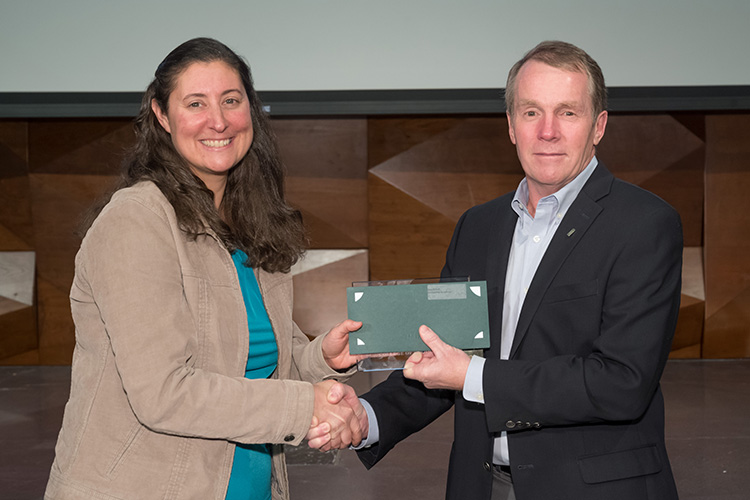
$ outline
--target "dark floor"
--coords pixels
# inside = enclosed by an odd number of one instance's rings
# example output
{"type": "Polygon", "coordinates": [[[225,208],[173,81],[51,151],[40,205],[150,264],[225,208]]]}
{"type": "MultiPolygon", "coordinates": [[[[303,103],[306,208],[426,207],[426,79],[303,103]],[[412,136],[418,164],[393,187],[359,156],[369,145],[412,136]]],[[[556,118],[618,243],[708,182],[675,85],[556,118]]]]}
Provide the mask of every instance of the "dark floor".
{"type": "MultiPolygon", "coordinates": [[[[667,443],[681,499],[744,500],[750,497],[750,359],[719,361],[669,361],[662,382],[667,412],[667,443]]],[[[293,500],[349,499],[430,500],[443,498],[447,461],[452,435],[452,414],[447,414],[423,431],[401,444],[382,462],[371,471],[366,471],[352,452],[313,454],[302,448],[291,454],[289,467],[293,500]]],[[[37,500],[42,498],[69,385],[70,367],[0,367],[0,500],[37,500]]],[[[359,391],[366,388],[379,377],[360,373],[353,383],[359,391]]]]}

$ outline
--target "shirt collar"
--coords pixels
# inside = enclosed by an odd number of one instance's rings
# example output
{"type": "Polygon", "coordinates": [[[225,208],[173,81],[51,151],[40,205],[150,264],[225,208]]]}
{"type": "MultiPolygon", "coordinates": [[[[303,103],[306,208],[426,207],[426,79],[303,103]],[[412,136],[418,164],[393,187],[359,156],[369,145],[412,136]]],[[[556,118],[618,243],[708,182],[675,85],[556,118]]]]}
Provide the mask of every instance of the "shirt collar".
{"type": "MultiPolygon", "coordinates": [[[[564,215],[570,207],[599,163],[595,155],[585,169],[578,174],[575,178],[556,192],[541,199],[544,200],[553,197],[557,201],[558,207],[557,213],[564,215]]],[[[523,212],[527,212],[526,206],[529,198],[527,180],[525,176],[519,184],[511,203],[511,207],[517,214],[520,218],[523,212]]]]}

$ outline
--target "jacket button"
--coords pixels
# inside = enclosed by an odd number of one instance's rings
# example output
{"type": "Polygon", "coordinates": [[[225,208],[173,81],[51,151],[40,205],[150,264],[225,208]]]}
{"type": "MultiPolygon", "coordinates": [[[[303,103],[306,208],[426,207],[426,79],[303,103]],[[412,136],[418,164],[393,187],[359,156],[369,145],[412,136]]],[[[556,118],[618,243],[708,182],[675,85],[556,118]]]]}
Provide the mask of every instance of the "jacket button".
{"type": "Polygon", "coordinates": [[[295,440],[295,436],[291,434],[284,436],[284,441],[287,442],[291,442],[295,440]]]}
{"type": "Polygon", "coordinates": [[[509,420],[509,421],[506,422],[506,427],[510,429],[511,429],[515,428],[516,424],[514,421],[509,420]]]}
{"type": "Polygon", "coordinates": [[[490,471],[491,467],[491,466],[488,462],[484,462],[483,466],[486,471],[490,471]]]}

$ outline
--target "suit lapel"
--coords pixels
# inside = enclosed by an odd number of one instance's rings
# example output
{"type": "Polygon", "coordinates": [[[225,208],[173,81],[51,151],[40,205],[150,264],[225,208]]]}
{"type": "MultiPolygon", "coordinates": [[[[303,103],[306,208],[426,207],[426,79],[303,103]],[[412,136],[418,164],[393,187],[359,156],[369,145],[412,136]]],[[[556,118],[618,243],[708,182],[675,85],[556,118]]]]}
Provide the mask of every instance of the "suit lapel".
{"type": "Polygon", "coordinates": [[[488,282],[488,293],[497,295],[496,297],[488,296],[489,304],[500,304],[492,316],[492,322],[490,326],[491,338],[490,348],[485,352],[488,358],[500,358],[500,352],[502,329],[502,306],[507,268],[514,230],[518,217],[509,204],[512,198],[508,198],[507,203],[503,203],[498,206],[488,237],[486,272],[485,278],[488,282]]]}
{"type": "Polygon", "coordinates": [[[597,201],[608,194],[614,178],[604,165],[600,164],[585,185],[561,222],[552,239],[542,259],[531,283],[521,311],[510,355],[511,360],[515,355],[517,350],[527,332],[542,299],[559,270],[569,255],[588,230],[602,209],[597,201]]]}

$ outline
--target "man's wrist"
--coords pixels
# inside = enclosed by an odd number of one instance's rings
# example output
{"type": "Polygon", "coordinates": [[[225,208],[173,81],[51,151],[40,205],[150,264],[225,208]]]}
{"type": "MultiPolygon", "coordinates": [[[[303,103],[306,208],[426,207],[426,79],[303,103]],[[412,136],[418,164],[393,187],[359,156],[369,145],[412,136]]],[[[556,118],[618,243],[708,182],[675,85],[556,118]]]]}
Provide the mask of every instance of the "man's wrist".
{"type": "Polygon", "coordinates": [[[483,383],[483,373],[485,358],[478,356],[472,356],[469,366],[467,370],[462,393],[465,400],[472,402],[484,404],[483,383]]]}
{"type": "Polygon", "coordinates": [[[359,398],[359,399],[367,414],[368,422],[368,429],[367,436],[362,440],[358,446],[352,446],[349,448],[355,450],[360,450],[371,446],[379,441],[379,429],[377,420],[373,408],[365,399],[359,398]]]}

